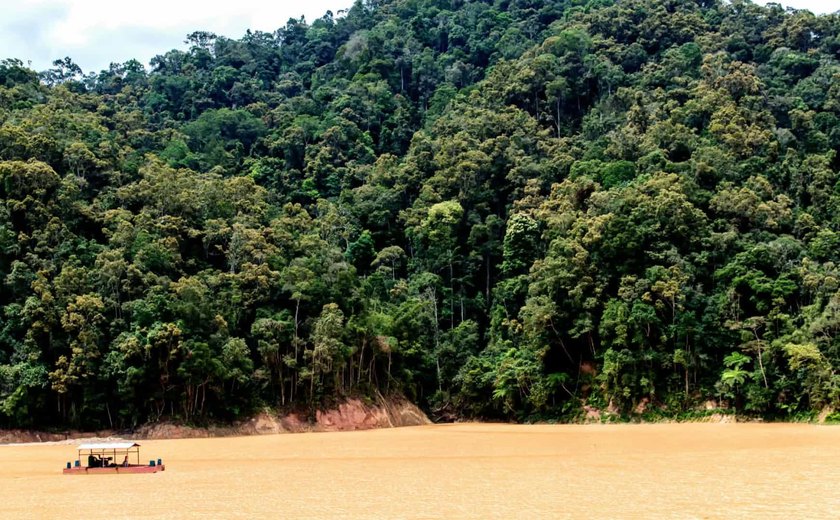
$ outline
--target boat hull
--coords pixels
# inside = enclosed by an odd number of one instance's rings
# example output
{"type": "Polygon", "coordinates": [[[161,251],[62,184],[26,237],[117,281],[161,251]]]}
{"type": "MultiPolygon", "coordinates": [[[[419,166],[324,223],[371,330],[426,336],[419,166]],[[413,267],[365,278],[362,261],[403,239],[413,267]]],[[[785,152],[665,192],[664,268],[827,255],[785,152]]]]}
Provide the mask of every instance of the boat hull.
{"type": "Polygon", "coordinates": [[[79,475],[102,474],[129,474],[156,473],[165,470],[165,465],[146,466],[137,465],[133,466],[123,466],[96,468],[80,467],[66,468],[62,470],[65,475],[79,475]]]}

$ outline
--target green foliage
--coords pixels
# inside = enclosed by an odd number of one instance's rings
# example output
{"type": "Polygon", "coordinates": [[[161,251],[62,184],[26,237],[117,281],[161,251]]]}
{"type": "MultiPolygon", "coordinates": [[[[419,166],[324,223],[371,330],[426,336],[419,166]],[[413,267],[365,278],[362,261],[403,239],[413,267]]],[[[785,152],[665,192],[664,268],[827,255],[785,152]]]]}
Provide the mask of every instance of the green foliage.
{"type": "Polygon", "coordinates": [[[816,16],[743,2],[667,0],[505,2],[388,0],[356,2],[343,16],[291,21],[274,33],[249,32],[237,40],[197,31],[187,37],[188,48],[156,56],[149,71],[134,60],[85,76],[69,57],[39,74],[12,58],[0,65],[0,427],[129,427],[167,417],[191,421],[231,420],[266,406],[319,406],[342,396],[400,391],[440,417],[571,418],[583,415],[583,405],[615,411],[617,416],[696,417],[704,400],[715,398],[727,413],[809,418],[840,405],[840,191],[839,16],[816,16]]]}

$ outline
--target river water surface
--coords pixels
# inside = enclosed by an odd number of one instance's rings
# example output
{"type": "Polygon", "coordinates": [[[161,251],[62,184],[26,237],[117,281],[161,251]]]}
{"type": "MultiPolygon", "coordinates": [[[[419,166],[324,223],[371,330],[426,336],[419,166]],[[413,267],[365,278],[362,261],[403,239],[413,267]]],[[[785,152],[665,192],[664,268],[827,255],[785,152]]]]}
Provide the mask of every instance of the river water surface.
{"type": "Polygon", "coordinates": [[[141,459],[163,458],[167,471],[158,474],[63,476],[61,468],[76,455],[74,444],[0,446],[0,518],[467,518],[840,518],[840,427],[782,424],[684,424],[584,426],[457,424],[345,433],[290,434],[250,437],[152,441],[142,442],[141,459]]]}

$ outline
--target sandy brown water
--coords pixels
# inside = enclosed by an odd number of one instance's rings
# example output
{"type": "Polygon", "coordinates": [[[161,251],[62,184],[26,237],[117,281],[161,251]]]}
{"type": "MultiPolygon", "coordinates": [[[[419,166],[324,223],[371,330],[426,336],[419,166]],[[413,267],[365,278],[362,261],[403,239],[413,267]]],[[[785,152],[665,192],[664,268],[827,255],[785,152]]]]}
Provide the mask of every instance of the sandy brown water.
{"type": "Polygon", "coordinates": [[[74,445],[0,446],[0,518],[575,518],[840,518],[840,427],[781,424],[688,424],[581,426],[457,424],[345,433],[292,434],[251,437],[152,441],[142,442],[142,459],[163,458],[167,469],[162,474],[64,476],[60,469],[76,454],[74,445]]]}

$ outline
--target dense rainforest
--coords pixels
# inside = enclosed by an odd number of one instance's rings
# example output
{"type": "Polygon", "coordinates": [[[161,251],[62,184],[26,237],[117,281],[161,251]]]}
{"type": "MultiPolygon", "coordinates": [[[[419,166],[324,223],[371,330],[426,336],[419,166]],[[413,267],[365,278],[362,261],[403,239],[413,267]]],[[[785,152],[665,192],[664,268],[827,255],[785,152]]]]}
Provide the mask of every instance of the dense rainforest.
{"type": "Polygon", "coordinates": [[[165,418],[193,422],[231,420],[265,407],[314,409],[350,395],[404,394],[438,417],[574,419],[590,407],[630,413],[643,407],[663,413],[689,412],[711,398],[732,411],[767,417],[807,416],[840,403],[840,19],[737,0],[359,0],[349,10],[312,21],[292,20],[274,33],[248,32],[238,41],[201,31],[187,36],[188,48],[155,56],[148,69],[134,60],[86,75],[69,57],[38,73],[13,57],[0,62],[0,427],[128,427],[165,418]]]}

